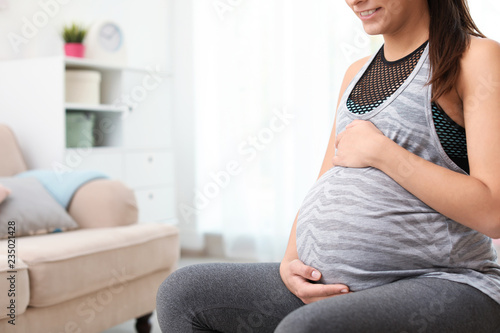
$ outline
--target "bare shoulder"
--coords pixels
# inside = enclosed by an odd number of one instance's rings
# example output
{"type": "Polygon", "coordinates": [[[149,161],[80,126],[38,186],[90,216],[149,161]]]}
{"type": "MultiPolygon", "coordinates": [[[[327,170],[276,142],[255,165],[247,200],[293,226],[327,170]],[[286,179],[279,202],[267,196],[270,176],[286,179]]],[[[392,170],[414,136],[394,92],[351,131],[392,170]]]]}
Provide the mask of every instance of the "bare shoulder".
{"type": "Polygon", "coordinates": [[[468,51],[469,53],[474,54],[478,52],[486,51],[490,51],[497,52],[500,50],[500,43],[494,40],[487,38],[481,38],[472,36],[471,38],[471,42],[470,47],[468,51]]]}
{"type": "Polygon", "coordinates": [[[340,104],[341,99],[347,88],[349,84],[371,57],[372,56],[367,56],[367,57],[359,59],[349,66],[344,76],[343,82],[342,83],[337,106],[337,109],[340,104]]]}
{"type": "Polygon", "coordinates": [[[494,40],[483,38],[472,37],[470,45],[463,55],[461,62],[461,71],[457,85],[457,90],[462,101],[469,95],[474,94],[479,87],[486,86],[491,89],[498,86],[500,82],[500,44],[494,40]]]}
{"type": "Polygon", "coordinates": [[[371,57],[372,56],[367,56],[356,61],[349,66],[344,76],[344,78],[342,84],[341,91],[340,95],[344,95],[343,94],[349,84],[371,57]]]}
{"type": "Polygon", "coordinates": [[[370,58],[372,56],[368,56],[366,57],[358,60],[349,66],[344,76],[341,88],[337,105],[337,109],[340,104],[342,97],[344,94],[348,86],[353,79],[356,75],[362,68],[367,62],[370,58]]]}
{"type": "Polygon", "coordinates": [[[485,38],[472,37],[470,45],[463,56],[461,65],[463,70],[470,75],[474,75],[474,73],[482,72],[485,70],[491,70],[500,67],[500,44],[494,40],[485,38]]]}
{"type": "Polygon", "coordinates": [[[356,61],[350,65],[346,72],[345,77],[345,81],[347,78],[349,82],[354,78],[357,73],[358,73],[371,57],[372,56],[367,56],[356,61]]]}

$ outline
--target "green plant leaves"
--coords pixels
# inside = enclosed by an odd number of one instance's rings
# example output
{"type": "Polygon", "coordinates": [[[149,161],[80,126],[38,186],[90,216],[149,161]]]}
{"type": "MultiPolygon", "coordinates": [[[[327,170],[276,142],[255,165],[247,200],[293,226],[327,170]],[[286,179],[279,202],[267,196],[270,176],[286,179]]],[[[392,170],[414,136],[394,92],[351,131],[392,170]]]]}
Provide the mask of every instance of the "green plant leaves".
{"type": "Polygon", "coordinates": [[[81,25],[77,25],[76,23],[71,24],[73,25],[64,26],[63,29],[62,36],[65,42],[68,43],[82,43],[86,35],[87,31],[87,29],[81,25]]]}

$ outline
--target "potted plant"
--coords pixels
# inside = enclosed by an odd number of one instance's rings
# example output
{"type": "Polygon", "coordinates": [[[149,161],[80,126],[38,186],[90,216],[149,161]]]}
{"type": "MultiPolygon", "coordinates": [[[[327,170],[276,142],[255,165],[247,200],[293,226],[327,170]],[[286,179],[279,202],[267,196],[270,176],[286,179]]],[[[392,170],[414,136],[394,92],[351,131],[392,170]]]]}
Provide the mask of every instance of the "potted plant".
{"type": "Polygon", "coordinates": [[[80,58],[84,57],[85,49],[84,44],[83,46],[83,41],[87,33],[87,29],[74,23],[68,26],[64,26],[62,36],[65,42],[65,55],[75,57],[80,57],[80,58]]]}

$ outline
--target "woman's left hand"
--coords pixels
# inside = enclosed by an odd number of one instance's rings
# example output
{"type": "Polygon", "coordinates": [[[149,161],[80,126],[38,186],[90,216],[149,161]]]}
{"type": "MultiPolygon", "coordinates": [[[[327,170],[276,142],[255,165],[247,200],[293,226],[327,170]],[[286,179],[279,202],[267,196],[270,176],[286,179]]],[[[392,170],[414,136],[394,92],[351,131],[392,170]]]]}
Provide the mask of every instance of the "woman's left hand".
{"type": "Polygon", "coordinates": [[[337,135],[335,146],[336,146],[336,154],[332,161],[334,166],[339,166],[355,168],[361,168],[373,166],[386,139],[388,139],[374,124],[369,121],[359,120],[355,120],[347,126],[345,130],[337,135]]]}

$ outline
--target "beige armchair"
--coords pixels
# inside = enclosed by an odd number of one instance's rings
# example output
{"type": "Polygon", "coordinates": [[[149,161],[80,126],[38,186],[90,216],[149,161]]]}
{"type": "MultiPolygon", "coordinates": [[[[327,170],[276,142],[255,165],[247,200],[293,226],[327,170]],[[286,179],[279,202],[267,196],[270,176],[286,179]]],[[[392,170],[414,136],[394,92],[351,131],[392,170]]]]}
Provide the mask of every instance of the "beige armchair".
{"type": "MultiPolygon", "coordinates": [[[[178,230],[173,226],[149,223],[137,224],[124,221],[121,225],[88,225],[72,231],[20,237],[16,237],[16,252],[17,258],[14,271],[8,264],[8,239],[0,239],[0,309],[0,332],[55,333],[100,332],[133,318],[138,318],[136,326],[139,332],[150,332],[149,316],[155,308],[155,299],[158,286],[176,267],[179,256],[179,245],[178,230]],[[6,310],[10,305],[11,299],[15,299],[15,326],[8,322],[13,318],[6,310]],[[15,297],[6,297],[9,289],[14,285],[15,297]]],[[[0,177],[11,177],[26,170],[25,162],[11,130],[0,124],[0,177]]],[[[0,228],[7,228],[7,221],[0,221],[0,228]]]]}

